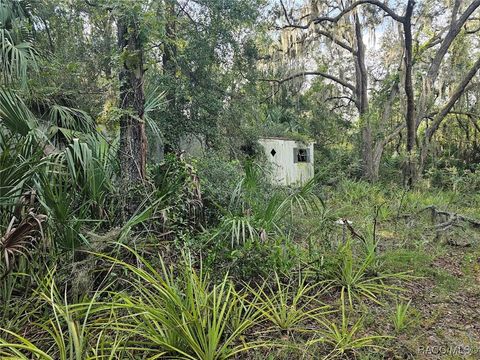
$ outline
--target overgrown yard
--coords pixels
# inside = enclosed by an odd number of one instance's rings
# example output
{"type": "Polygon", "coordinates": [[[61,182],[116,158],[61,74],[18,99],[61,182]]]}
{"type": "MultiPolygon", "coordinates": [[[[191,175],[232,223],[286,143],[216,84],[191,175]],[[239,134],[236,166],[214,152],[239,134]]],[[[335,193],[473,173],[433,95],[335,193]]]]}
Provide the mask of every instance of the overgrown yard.
{"type": "Polygon", "coordinates": [[[467,197],[464,193],[432,189],[406,191],[395,185],[378,185],[346,180],[334,186],[310,185],[289,193],[268,194],[261,200],[250,195],[261,193],[262,182],[255,179],[256,173],[248,171],[235,191],[242,206],[229,209],[258,209],[254,217],[227,212],[214,231],[195,231],[183,245],[168,235],[155,235],[156,224],[147,216],[135,216],[128,227],[89,237],[89,245],[69,260],[72,265],[61,266],[58,260],[67,258],[59,252],[58,259],[24,258],[25,248],[18,248],[16,269],[2,280],[2,314],[4,336],[0,348],[3,358],[31,358],[35,355],[45,359],[96,358],[140,359],[147,355],[210,359],[229,357],[252,359],[307,359],[352,357],[362,359],[478,359],[480,335],[478,300],[480,296],[480,259],[477,196],[467,197]],[[39,269],[29,275],[21,272],[28,267],[39,269]]]}
{"type": "MultiPolygon", "coordinates": [[[[478,219],[478,195],[467,196],[467,194],[436,190],[419,190],[404,194],[399,190],[384,190],[377,193],[374,188],[368,187],[367,193],[361,193],[358,199],[351,199],[357,206],[358,211],[347,210],[348,216],[361,226],[377,206],[385,206],[385,211],[378,216],[377,233],[379,256],[385,267],[391,271],[410,271],[413,277],[411,281],[402,283],[405,291],[401,292],[400,299],[388,299],[385,306],[369,310],[366,316],[366,328],[385,334],[395,335],[394,339],[386,340],[383,345],[389,350],[382,350],[377,357],[382,358],[446,359],[467,358],[475,359],[479,357],[480,330],[479,321],[480,311],[477,305],[480,294],[480,259],[479,242],[480,236],[478,224],[459,220],[455,214],[463,215],[472,219],[478,219]],[[401,304],[409,304],[406,314],[405,327],[400,331],[396,325],[401,304]],[[440,215],[432,213],[431,206],[449,213],[440,215]]],[[[334,194],[333,198],[340,197],[339,203],[345,203],[342,194],[334,194]]],[[[366,358],[377,358],[370,353],[366,358]]]]}
{"type": "Polygon", "coordinates": [[[480,25],[480,0],[0,0],[0,360],[181,360],[480,359],[480,25]]]}

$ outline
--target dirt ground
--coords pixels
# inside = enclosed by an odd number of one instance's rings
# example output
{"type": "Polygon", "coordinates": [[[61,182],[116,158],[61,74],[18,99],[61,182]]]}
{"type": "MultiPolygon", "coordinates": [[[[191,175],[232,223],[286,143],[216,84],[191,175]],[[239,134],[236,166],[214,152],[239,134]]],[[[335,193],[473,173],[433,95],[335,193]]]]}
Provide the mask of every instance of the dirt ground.
{"type": "Polygon", "coordinates": [[[445,254],[435,259],[431,265],[433,270],[443,274],[446,280],[441,284],[430,278],[426,278],[414,281],[408,285],[408,295],[412,300],[412,306],[419,311],[420,317],[415,331],[411,333],[412,337],[404,340],[414,359],[480,359],[480,257],[474,249],[444,245],[448,247],[445,254]]]}

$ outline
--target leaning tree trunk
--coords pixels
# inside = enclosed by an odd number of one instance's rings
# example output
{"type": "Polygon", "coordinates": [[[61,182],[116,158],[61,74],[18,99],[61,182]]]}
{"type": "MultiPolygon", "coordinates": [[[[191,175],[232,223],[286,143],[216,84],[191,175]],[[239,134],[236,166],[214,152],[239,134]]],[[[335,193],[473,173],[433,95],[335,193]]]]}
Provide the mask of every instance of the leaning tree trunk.
{"type": "MultiPolygon", "coordinates": [[[[444,58],[457,37],[461,32],[465,23],[470,19],[472,14],[480,7],[480,0],[473,0],[461,15],[458,13],[461,1],[455,1],[454,7],[452,11],[452,17],[450,25],[431,63],[425,79],[425,86],[418,103],[419,107],[416,116],[416,121],[415,125],[417,130],[425,115],[431,110],[435,102],[434,92],[435,84],[439,74],[441,65],[444,58]]],[[[464,92],[468,84],[480,67],[478,60],[463,80],[458,86],[449,100],[441,111],[436,115],[432,125],[427,128],[425,136],[421,143],[418,157],[417,172],[417,176],[420,176],[424,170],[430,147],[433,135],[437,130],[439,125],[448,114],[458,99],[464,92]]]]}
{"type": "Polygon", "coordinates": [[[464,94],[468,85],[480,69],[480,56],[477,60],[454,90],[448,101],[440,111],[435,116],[431,125],[426,128],[424,138],[420,148],[419,161],[419,171],[423,171],[425,167],[426,162],[434,135],[440,127],[441,124],[453,108],[462,95],[464,94]]]}
{"type": "Polygon", "coordinates": [[[144,95],[143,84],[144,78],[142,42],[140,36],[138,19],[132,15],[124,15],[118,19],[117,27],[118,33],[118,45],[122,61],[122,67],[119,74],[120,86],[120,107],[123,111],[120,121],[120,135],[119,156],[122,184],[122,188],[125,194],[125,211],[129,216],[136,210],[140,202],[139,196],[133,195],[132,188],[136,187],[144,182],[146,169],[146,157],[147,141],[143,119],[144,111],[144,95]]]}

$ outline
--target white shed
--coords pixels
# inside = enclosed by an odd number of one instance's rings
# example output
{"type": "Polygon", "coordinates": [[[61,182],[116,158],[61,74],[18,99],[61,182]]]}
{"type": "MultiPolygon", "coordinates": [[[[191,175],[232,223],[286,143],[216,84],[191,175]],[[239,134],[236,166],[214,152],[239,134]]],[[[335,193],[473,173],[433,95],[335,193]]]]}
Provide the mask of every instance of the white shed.
{"type": "Polygon", "coordinates": [[[309,142],[305,143],[300,141],[277,137],[259,138],[259,143],[264,149],[265,154],[268,160],[272,165],[272,182],[277,184],[286,186],[293,185],[302,185],[314,177],[314,142],[309,142]]]}

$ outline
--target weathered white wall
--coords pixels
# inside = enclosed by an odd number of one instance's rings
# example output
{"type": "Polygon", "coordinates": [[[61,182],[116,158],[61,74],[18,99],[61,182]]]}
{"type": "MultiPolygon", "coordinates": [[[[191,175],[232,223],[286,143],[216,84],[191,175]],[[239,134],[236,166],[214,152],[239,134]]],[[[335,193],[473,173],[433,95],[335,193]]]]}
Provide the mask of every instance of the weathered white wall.
{"type": "Polygon", "coordinates": [[[314,167],[313,163],[314,157],[314,143],[312,142],[306,144],[297,141],[280,138],[263,138],[258,140],[260,144],[264,148],[265,156],[272,165],[272,181],[277,184],[286,186],[291,185],[301,185],[314,177],[314,167]],[[305,149],[309,149],[309,162],[295,162],[295,148],[305,149]],[[270,154],[273,148],[275,151],[275,155],[270,154]]]}
{"type": "Polygon", "coordinates": [[[188,155],[195,157],[199,157],[204,155],[205,149],[205,138],[201,135],[193,136],[195,135],[186,135],[180,139],[180,145],[179,143],[180,150],[184,151],[188,155]]]}

